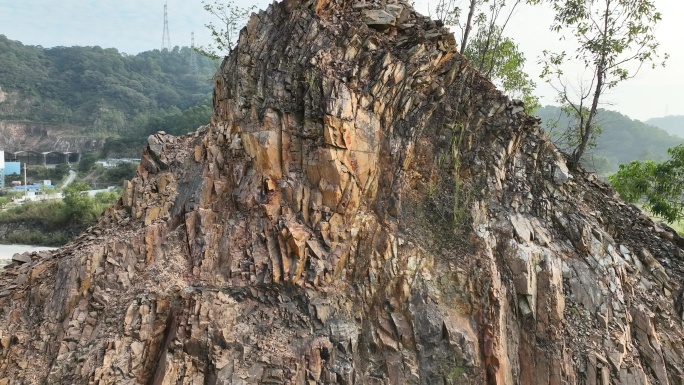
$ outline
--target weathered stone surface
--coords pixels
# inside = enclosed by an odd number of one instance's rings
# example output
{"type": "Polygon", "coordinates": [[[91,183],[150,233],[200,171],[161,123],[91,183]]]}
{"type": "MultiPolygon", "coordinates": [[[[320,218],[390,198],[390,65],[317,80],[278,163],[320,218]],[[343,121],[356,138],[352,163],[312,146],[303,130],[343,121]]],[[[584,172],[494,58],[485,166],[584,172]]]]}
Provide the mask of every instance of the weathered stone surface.
{"type": "Polygon", "coordinates": [[[558,162],[560,163],[557,163],[554,170],[553,179],[556,184],[561,185],[571,178],[567,165],[563,162],[558,162]]]}
{"type": "Polygon", "coordinates": [[[12,256],[12,260],[13,262],[24,263],[28,263],[32,262],[32,257],[31,259],[30,253],[16,253],[12,256]]]}
{"type": "Polygon", "coordinates": [[[396,16],[391,14],[384,10],[364,10],[362,13],[363,21],[370,26],[387,27],[394,24],[396,16]]]}
{"type": "Polygon", "coordinates": [[[684,372],[682,263],[684,241],[644,216],[637,208],[620,201],[609,187],[589,174],[568,171],[562,157],[540,129],[538,119],[525,115],[518,101],[511,101],[471,68],[457,52],[453,37],[403,2],[285,1],[255,15],[241,34],[238,46],[216,73],[213,123],[179,139],[160,132],[150,137],[135,178],[125,183],[121,201],[106,211],[99,224],[62,249],[10,267],[0,278],[0,381],[21,384],[682,384],[684,372]],[[362,16],[370,10],[381,11],[394,18],[382,28],[369,28],[362,16]]]}

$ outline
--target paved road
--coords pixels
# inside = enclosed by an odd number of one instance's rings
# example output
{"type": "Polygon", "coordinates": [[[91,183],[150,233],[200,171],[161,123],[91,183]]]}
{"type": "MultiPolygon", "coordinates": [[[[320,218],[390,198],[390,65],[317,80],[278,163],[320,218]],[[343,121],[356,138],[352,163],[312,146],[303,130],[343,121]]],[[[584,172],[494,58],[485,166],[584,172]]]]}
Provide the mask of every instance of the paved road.
{"type": "Polygon", "coordinates": [[[75,171],[71,170],[70,170],[67,178],[60,187],[62,189],[66,187],[73,182],[76,177],[77,173],[75,171]]]}

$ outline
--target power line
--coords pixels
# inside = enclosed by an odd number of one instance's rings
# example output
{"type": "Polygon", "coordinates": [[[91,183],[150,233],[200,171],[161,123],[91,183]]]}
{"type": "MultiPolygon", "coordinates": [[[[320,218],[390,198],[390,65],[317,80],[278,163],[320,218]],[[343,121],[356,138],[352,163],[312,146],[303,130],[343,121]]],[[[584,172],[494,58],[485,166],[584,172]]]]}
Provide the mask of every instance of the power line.
{"type": "Polygon", "coordinates": [[[162,49],[166,48],[167,50],[171,50],[170,37],[168,23],[167,7],[167,3],[165,3],[164,6],[164,25],[161,50],[162,49]]]}

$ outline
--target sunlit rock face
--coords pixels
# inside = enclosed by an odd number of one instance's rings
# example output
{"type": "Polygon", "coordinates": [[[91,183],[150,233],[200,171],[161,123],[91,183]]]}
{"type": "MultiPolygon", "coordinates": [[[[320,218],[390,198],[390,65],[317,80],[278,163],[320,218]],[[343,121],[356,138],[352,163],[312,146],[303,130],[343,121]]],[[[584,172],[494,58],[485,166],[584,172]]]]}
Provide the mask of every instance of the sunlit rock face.
{"type": "Polygon", "coordinates": [[[568,171],[564,159],[540,129],[538,120],[525,114],[520,103],[501,94],[456,51],[453,35],[403,2],[291,1],[280,2],[253,16],[215,78],[213,123],[181,139],[161,133],[150,137],[135,178],[125,184],[120,202],[106,211],[99,224],[54,254],[19,257],[0,277],[0,384],[683,384],[682,317],[683,239],[618,199],[612,189],[591,175],[568,171]]]}

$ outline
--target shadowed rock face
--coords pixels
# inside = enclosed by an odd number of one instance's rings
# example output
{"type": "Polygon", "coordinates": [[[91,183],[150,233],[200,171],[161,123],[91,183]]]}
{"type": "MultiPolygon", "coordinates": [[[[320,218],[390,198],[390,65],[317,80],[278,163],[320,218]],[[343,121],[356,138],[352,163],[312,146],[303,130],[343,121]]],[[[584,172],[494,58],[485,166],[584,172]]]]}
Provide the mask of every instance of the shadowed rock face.
{"type": "Polygon", "coordinates": [[[590,175],[568,172],[563,158],[520,104],[500,94],[457,53],[452,35],[402,2],[378,3],[284,1],[253,17],[215,78],[213,123],[182,139],[162,134],[151,136],[135,178],[125,184],[121,202],[107,211],[98,225],[58,252],[10,266],[0,278],[0,384],[554,384],[683,384],[684,356],[682,341],[682,239],[618,199],[610,188],[590,175]]]}

